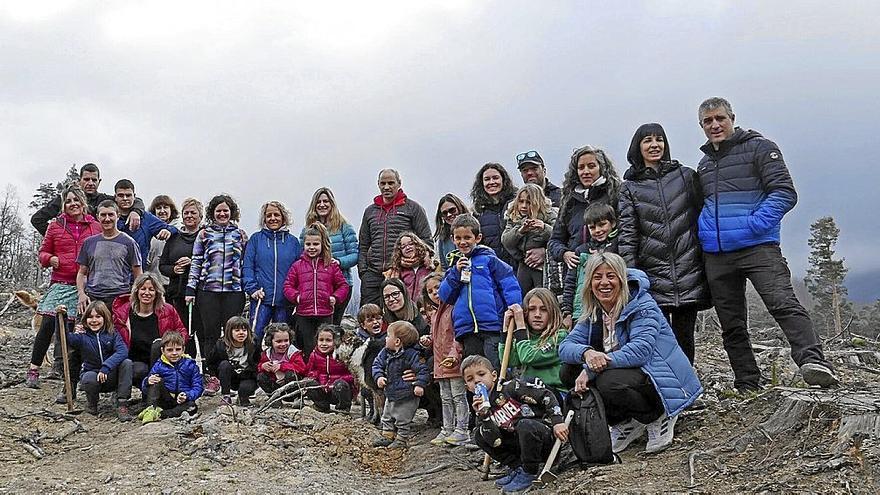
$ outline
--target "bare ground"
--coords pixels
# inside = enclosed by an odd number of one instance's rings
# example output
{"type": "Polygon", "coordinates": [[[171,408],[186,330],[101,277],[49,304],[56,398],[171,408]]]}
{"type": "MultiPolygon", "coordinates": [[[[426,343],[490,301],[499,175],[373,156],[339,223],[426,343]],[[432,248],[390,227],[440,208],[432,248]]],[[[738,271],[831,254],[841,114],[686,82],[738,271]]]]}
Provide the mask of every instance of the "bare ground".
{"type": "MultiPolygon", "coordinates": [[[[420,431],[415,445],[405,453],[371,448],[377,430],[360,420],[357,408],[351,415],[321,414],[310,408],[269,409],[255,417],[255,409],[220,407],[218,398],[203,398],[196,418],[168,420],[143,426],[138,422],[118,423],[105,395],[100,416],[65,416],[66,407],[53,404],[61,382],[44,380],[41,390],[25,389],[22,383],[33,337],[24,310],[5,317],[0,336],[0,493],[261,493],[285,491],[313,493],[497,493],[491,481],[481,481],[477,469],[483,454],[429,445],[437,430],[427,428],[423,414],[417,418],[420,431]]],[[[684,413],[677,424],[675,444],[667,451],[654,455],[643,454],[643,441],[626,450],[619,465],[567,470],[555,484],[540,491],[548,493],[633,492],[771,493],[782,492],[877,493],[880,443],[879,349],[871,342],[830,352],[846,385],[830,392],[803,388],[785,348],[781,348],[776,331],[758,333],[759,363],[774,383],[761,394],[743,397],[731,393],[726,359],[716,335],[701,336],[696,366],[706,389],[701,408],[684,413]]]]}

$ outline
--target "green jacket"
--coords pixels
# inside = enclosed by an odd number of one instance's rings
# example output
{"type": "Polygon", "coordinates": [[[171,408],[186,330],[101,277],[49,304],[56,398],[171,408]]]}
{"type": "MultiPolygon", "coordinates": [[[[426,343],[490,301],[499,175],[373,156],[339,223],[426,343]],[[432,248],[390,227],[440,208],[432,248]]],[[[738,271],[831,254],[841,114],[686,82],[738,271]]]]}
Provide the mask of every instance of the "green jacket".
{"type": "MultiPolygon", "coordinates": [[[[520,377],[536,377],[542,380],[546,387],[558,390],[565,390],[559,376],[561,364],[558,354],[558,347],[569,333],[564,329],[559,329],[556,339],[550,338],[544,345],[540,346],[540,334],[520,330],[515,333],[515,337],[509,358],[509,366],[520,368],[520,377]]],[[[503,356],[505,345],[503,341],[499,345],[499,355],[503,356]]]]}

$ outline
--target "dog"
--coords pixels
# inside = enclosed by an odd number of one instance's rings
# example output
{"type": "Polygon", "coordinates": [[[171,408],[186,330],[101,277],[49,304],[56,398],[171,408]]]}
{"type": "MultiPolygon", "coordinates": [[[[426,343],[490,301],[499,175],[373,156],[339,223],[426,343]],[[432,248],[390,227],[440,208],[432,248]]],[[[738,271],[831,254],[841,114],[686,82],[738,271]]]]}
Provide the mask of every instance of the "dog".
{"type": "Polygon", "coordinates": [[[31,327],[34,333],[38,331],[42,323],[43,316],[36,312],[40,300],[42,296],[37,293],[25,290],[18,290],[13,292],[13,296],[24,306],[29,308],[34,311],[34,313],[31,319],[31,327]]]}
{"type": "Polygon", "coordinates": [[[360,386],[362,402],[361,417],[368,420],[375,425],[379,425],[385,401],[384,393],[376,384],[372,374],[372,368],[373,362],[385,345],[384,338],[376,338],[364,339],[353,331],[344,331],[340,344],[337,348],[335,357],[346,365],[360,386]]]}

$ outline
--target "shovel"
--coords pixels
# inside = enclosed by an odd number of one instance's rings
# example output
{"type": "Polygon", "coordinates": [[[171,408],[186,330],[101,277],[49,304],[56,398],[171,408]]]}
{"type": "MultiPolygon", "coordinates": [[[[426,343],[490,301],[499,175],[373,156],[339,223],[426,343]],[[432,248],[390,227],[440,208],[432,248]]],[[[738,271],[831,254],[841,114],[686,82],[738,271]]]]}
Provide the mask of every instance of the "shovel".
{"type": "Polygon", "coordinates": [[[67,413],[73,415],[80,414],[83,410],[75,408],[75,403],[73,397],[72,386],[70,376],[70,369],[66,330],[64,323],[64,316],[65,312],[60,308],[56,312],[56,322],[62,348],[63,370],[65,391],[67,406],[67,413]]]}
{"type": "MultiPolygon", "coordinates": [[[[503,382],[506,377],[509,360],[510,351],[512,346],[512,342],[516,324],[511,317],[506,330],[506,334],[505,345],[501,365],[501,369],[496,384],[496,391],[500,391],[502,387],[503,382]]],[[[482,480],[487,481],[488,480],[491,461],[489,454],[485,454],[482,466],[482,480]]]]}
{"type": "MultiPolygon", "coordinates": [[[[557,438],[543,469],[538,478],[541,484],[545,486],[557,480],[556,475],[550,471],[561,447],[562,441],[557,438]]],[[[564,425],[568,428],[573,417],[574,411],[569,410],[565,418],[564,425]]]]}

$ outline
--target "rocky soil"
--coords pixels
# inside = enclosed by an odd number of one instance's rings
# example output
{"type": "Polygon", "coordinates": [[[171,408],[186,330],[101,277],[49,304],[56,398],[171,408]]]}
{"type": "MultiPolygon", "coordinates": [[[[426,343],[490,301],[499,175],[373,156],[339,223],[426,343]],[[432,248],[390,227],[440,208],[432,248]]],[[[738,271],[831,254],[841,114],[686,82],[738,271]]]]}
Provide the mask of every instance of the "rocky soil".
{"type": "MultiPolygon", "coordinates": [[[[437,432],[427,426],[423,411],[417,419],[420,431],[415,445],[405,453],[371,448],[377,430],[361,419],[357,406],[351,415],[322,414],[310,408],[252,409],[220,407],[218,397],[201,399],[198,416],[149,424],[118,423],[106,395],[102,400],[100,417],[65,415],[66,407],[53,404],[61,382],[44,380],[41,389],[31,390],[22,385],[33,336],[27,310],[12,307],[0,320],[0,375],[0,493],[278,493],[497,493],[491,481],[482,482],[477,469],[483,454],[460,449],[433,447],[428,442],[437,432]]],[[[880,446],[880,347],[875,342],[859,340],[828,349],[846,385],[830,392],[804,388],[775,329],[755,333],[760,362],[770,382],[762,393],[743,397],[730,392],[730,370],[716,333],[700,335],[697,369],[707,391],[698,408],[684,413],[676,428],[676,441],[670,449],[657,455],[643,454],[644,442],[635,444],[622,455],[622,464],[564,471],[555,485],[539,490],[546,493],[693,492],[712,493],[769,492],[877,493],[880,446]]]]}

